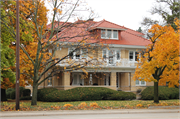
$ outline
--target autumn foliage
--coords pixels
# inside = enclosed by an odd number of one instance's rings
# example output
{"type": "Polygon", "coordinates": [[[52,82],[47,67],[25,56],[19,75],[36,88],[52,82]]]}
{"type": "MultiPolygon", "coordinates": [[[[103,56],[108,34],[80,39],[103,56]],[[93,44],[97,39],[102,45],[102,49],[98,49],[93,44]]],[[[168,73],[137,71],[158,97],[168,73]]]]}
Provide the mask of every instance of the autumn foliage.
{"type": "MultiPolygon", "coordinates": [[[[157,82],[159,82],[160,85],[165,85],[167,81],[169,86],[170,87],[177,86],[179,85],[178,80],[179,82],[179,56],[178,58],[179,52],[179,28],[176,32],[170,25],[166,26],[161,26],[157,24],[155,25],[153,25],[151,29],[149,31],[150,34],[153,35],[150,39],[152,43],[149,45],[144,53],[141,54],[140,59],[135,72],[134,79],[142,80],[150,82],[152,81],[157,82]],[[155,75],[156,73],[156,77],[155,75]]],[[[179,25],[179,20],[176,20],[175,23],[178,27],[179,25]]]]}

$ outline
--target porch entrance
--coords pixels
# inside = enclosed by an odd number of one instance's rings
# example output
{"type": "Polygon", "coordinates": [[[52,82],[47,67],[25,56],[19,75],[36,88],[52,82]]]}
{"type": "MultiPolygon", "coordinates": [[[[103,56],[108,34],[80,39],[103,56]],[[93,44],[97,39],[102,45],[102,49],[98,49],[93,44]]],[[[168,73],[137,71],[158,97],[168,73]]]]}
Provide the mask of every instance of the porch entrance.
{"type": "Polygon", "coordinates": [[[72,85],[84,85],[84,79],[82,79],[81,73],[72,73],[72,85]]]}

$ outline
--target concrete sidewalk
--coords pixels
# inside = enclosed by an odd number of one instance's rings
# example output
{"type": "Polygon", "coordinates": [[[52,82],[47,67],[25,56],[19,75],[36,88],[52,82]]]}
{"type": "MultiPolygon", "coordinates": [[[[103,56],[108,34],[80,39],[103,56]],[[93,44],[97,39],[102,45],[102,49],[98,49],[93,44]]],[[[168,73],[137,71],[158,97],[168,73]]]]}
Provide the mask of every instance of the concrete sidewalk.
{"type": "Polygon", "coordinates": [[[97,114],[134,114],[141,113],[139,114],[146,113],[179,113],[180,111],[180,109],[117,109],[115,110],[61,110],[45,111],[14,111],[0,112],[0,117],[16,117],[33,116],[51,116],[55,115],[53,116],[62,115],[81,115],[94,114],[92,115],[97,114]]]}

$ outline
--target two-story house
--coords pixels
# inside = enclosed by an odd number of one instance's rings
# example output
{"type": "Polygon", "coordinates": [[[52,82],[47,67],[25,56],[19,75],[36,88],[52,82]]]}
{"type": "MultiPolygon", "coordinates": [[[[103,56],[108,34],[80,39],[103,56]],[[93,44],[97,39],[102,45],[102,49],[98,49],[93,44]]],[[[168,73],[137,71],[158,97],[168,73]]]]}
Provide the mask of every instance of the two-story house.
{"type": "MultiPolygon", "coordinates": [[[[122,26],[112,23],[108,21],[104,20],[98,22],[92,21],[94,20],[89,20],[90,25],[85,29],[80,29],[89,34],[90,34],[96,31],[98,35],[97,40],[104,44],[109,46],[106,48],[96,50],[96,55],[93,55],[93,57],[101,59],[103,63],[97,66],[91,66],[89,65],[85,67],[87,72],[88,72],[88,76],[86,77],[83,76],[84,72],[81,70],[74,70],[71,72],[63,72],[59,73],[59,76],[55,76],[42,83],[38,88],[48,87],[52,87],[60,89],[65,90],[77,87],[93,87],[91,86],[100,87],[105,87],[116,90],[131,91],[135,91],[140,88],[144,89],[147,86],[151,86],[154,84],[151,82],[147,82],[136,80],[132,80],[133,75],[135,71],[137,61],[139,52],[146,48],[147,45],[151,42],[143,37],[144,34],[122,26]]],[[[77,54],[77,52],[83,52],[88,51],[88,47],[87,49],[79,49],[79,51],[73,52],[69,59],[74,60],[82,60],[90,58],[92,54],[90,51],[81,55],[77,54]]],[[[61,57],[69,54],[73,50],[72,46],[60,47],[55,53],[55,57],[61,57]]],[[[76,32],[80,32],[77,27],[76,28],[66,31],[66,28],[65,28],[57,34],[64,34],[69,36],[73,36],[76,32]]],[[[66,66],[65,62],[61,62],[56,66],[62,67],[66,66]]],[[[72,43],[79,40],[76,38],[67,41],[72,43]]],[[[47,28],[51,28],[51,25],[48,25],[47,28]]],[[[80,26],[82,24],[76,24],[80,26]]],[[[62,24],[63,22],[59,23],[62,24]]]]}

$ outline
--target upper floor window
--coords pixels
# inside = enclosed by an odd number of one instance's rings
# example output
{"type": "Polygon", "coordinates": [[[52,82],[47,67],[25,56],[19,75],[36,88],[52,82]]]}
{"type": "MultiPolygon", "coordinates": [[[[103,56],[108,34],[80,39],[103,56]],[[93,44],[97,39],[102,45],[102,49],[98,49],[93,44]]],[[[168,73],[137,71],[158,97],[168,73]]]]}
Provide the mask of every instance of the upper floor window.
{"type": "Polygon", "coordinates": [[[138,61],[138,57],[139,53],[135,51],[129,51],[129,61],[138,61]]]}
{"type": "Polygon", "coordinates": [[[74,49],[73,48],[69,48],[69,58],[74,59],[82,59],[87,58],[87,56],[88,50],[86,49],[78,49],[73,52],[74,49]]]}
{"type": "Polygon", "coordinates": [[[118,31],[116,30],[102,29],[101,32],[101,38],[106,39],[118,39],[118,31]]]}
{"type": "Polygon", "coordinates": [[[106,50],[103,50],[103,58],[106,59],[106,50]]]}
{"type": "Polygon", "coordinates": [[[116,52],[116,56],[117,60],[120,60],[120,51],[118,49],[116,52]]]}
{"type": "Polygon", "coordinates": [[[109,64],[113,64],[117,62],[115,61],[120,61],[121,57],[120,50],[116,49],[111,49],[109,50],[105,49],[102,51],[102,55],[103,59],[107,60],[109,63],[109,64]]]}

